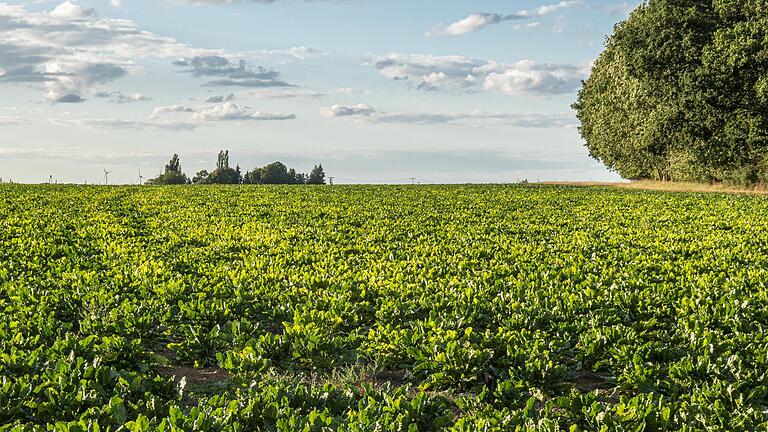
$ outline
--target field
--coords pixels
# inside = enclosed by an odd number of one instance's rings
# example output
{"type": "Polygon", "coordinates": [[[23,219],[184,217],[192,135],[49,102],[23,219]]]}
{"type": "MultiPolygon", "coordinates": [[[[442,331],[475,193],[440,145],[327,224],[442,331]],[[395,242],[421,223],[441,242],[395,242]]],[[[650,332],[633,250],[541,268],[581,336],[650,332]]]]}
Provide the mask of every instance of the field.
{"type": "Polygon", "coordinates": [[[2,185],[0,195],[0,430],[29,431],[362,431],[667,430],[752,431],[768,429],[768,200],[759,196],[657,192],[600,187],[550,186],[112,187],[2,185]]]}

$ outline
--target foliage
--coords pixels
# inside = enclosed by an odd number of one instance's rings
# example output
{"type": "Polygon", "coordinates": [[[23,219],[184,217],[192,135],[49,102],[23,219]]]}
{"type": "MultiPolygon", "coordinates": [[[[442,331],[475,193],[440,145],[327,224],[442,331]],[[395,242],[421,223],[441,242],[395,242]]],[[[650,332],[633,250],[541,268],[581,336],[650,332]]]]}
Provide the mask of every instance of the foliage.
{"type": "Polygon", "coordinates": [[[318,185],[325,184],[325,178],[326,176],[322,166],[322,164],[318,165],[320,166],[315,166],[308,177],[306,181],[307,184],[313,184],[318,185]]]}
{"type": "Polygon", "coordinates": [[[0,431],[499,431],[674,430],[751,431],[768,429],[768,260],[768,202],[760,197],[552,186],[474,186],[167,188],[0,185],[0,431]],[[217,370],[225,379],[201,382],[217,370]]]}
{"type": "Polygon", "coordinates": [[[325,174],[321,165],[315,166],[310,175],[298,173],[293,168],[289,169],[281,162],[275,162],[242,174],[239,164],[234,169],[229,166],[229,151],[219,151],[216,168],[211,172],[202,169],[190,180],[182,173],[179,157],[176,153],[165,167],[164,173],[154,179],[147,181],[148,185],[191,184],[201,185],[206,184],[316,184],[325,184],[325,174]]]}
{"type": "Polygon", "coordinates": [[[290,169],[281,162],[277,161],[260,168],[256,168],[246,173],[244,179],[244,183],[253,184],[324,184],[324,180],[322,183],[317,183],[317,177],[313,178],[312,175],[316,175],[317,166],[310,176],[302,173],[297,173],[295,169],[290,169]]]}
{"type": "Polygon", "coordinates": [[[664,180],[721,181],[736,183],[752,183],[768,181],[768,81],[768,2],[763,0],[651,0],[641,5],[623,22],[616,26],[574,105],[581,123],[580,129],[591,155],[626,178],[648,178],[664,180]]]}
{"type": "Polygon", "coordinates": [[[169,162],[165,167],[164,172],[157,177],[153,179],[148,180],[147,184],[152,185],[172,185],[187,184],[190,182],[186,175],[182,171],[180,161],[178,154],[174,154],[169,162]]]}
{"type": "Polygon", "coordinates": [[[239,166],[235,169],[231,168],[229,164],[229,150],[225,151],[220,151],[217,158],[217,164],[216,169],[209,174],[205,171],[200,171],[196,177],[197,181],[196,184],[238,184],[242,183],[242,178],[239,166]]]}
{"type": "Polygon", "coordinates": [[[197,185],[202,184],[206,184],[208,181],[209,176],[210,178],[210,173],[206,170],[200,170],[192,179],[192,184],[196,184],[197,185]]]}

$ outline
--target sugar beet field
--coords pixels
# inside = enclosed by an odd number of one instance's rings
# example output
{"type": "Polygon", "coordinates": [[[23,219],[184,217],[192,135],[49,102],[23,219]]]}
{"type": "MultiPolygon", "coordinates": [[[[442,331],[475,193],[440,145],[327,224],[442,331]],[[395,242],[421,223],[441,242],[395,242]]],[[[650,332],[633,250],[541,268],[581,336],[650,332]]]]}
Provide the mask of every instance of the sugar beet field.
{"type": "Polygon", "coordinates": [[[0,189],[0,425],[1,431],[523,431],[666,430],[751,431],[768,429],[768,200],[758,196],[668,193],[601,188],[553,186],[105,187],[3,185],[0,189]]]}

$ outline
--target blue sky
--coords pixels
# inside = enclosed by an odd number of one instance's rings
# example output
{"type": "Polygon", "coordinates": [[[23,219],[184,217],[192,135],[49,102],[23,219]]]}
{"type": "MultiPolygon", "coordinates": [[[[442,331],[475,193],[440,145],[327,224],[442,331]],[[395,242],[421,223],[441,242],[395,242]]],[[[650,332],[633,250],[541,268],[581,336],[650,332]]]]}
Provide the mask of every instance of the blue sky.
{"type": "Polygon", "coordinates": [[[111,171],[110,183],[135,183],[139,170],[146,177],[156,174],[172,153],[180,153],[186,174],[213,167],[217,151],[229,148],[232,162],[248,169],[278,160],[305,172],[318,162],[340,183],[404,183],[415,177],[422,182],[510,182],[520,180],[617,180],[617,176],[589,158],[578,133],[570,104],[614,24],[625,18],[637,1],[605,0],[564,1],[374,0],[140,0],[84,1],[0,2],[0,175],[5,181],[42,182],[51,176],[61,182],[103,182],[102,168],[111,171]]]}

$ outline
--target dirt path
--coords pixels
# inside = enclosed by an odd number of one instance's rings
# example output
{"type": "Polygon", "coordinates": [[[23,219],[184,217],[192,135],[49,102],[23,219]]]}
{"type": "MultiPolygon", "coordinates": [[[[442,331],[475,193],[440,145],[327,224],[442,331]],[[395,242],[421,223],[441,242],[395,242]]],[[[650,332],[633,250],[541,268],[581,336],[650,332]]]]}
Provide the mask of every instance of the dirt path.
{"type": "Polygon", "coordinates": [[[577,186],[592,186],[615,187],[630,189],[635,189],[674,192],[694,192],[717,193],[754,194],[755,195],[768,195],[768,190],[764,186],[752,188],[743,188],[726,186],[721,184],[712,185],[706,184],[683,182],[667,182],[642,180],[640,181],[616,182],[542,182],[536,184],[568,185],[577,186]]]}

